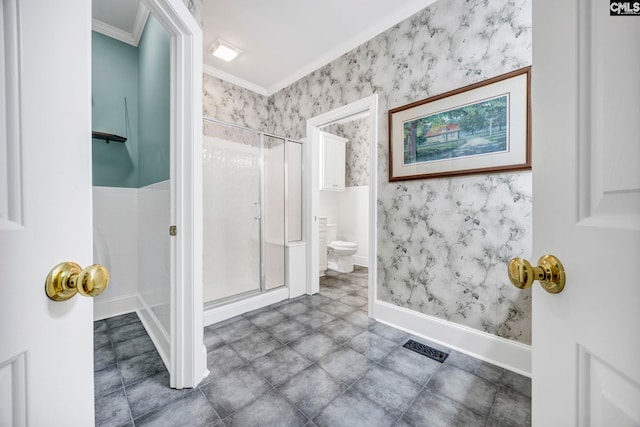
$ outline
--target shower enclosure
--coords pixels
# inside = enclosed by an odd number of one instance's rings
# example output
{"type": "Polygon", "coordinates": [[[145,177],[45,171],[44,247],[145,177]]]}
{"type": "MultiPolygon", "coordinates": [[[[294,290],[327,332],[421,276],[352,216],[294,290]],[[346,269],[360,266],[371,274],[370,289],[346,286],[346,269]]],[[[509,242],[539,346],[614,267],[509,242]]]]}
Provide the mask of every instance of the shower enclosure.
{"type": "Polygon", "coordinates": [[[287,239],[287,145],[290,141],[285,138],[212,119],[204,118],[203,157],[203,202],[204,234],[203,238],[204,262],[203,292],[206,309],[285,286],[285,255],[287,239]]]}

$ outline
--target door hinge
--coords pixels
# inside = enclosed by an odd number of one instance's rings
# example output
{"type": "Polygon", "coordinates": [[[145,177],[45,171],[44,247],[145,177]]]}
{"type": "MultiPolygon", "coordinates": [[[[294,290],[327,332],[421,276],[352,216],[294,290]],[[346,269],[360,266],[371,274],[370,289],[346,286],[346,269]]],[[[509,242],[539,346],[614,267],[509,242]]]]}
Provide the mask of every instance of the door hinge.
{"type": "Polygon", "coordinates": [[[171,225],[169,229],[169,232],[170,236],[176,236],[177,234],[177,227],[175,225],[171,225]]]}

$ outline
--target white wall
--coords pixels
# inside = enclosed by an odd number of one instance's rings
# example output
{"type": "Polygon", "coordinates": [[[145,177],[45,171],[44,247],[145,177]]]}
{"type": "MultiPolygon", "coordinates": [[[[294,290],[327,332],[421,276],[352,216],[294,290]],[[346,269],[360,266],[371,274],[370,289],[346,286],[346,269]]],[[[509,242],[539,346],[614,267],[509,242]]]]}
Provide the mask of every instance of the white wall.
{"type": "Polygon", "coordinates": [[[368,199],[369,197],[369,186],[360,186],[356,187],[346,187],[344,192],[319,191],[319,216],[326,216],[328,224],[338,224],[338,240],[342,240],[357,243],[359,247],[358,251],[354,256],[354,262],[359,265],[368,266],[369,233],[368,235],[369,213],[368,199]]]}
{"type": "Polygon", "coordinates": [[[94,299],[94,319],[100,319],[132,311],[136,308],[136,297],[138,291],[138,189],[132,188],[102,187],[93,187],[94,250],[94,262],[103,264],[110,270],[110,280],[109,285],[105,291],[94,299]]]}
{"type": "Polygon", "coordinates": [[[111,278],[108,288],[94,299],[94,320],[98,320],[137,311],[166,363],[170,350],[169,344],[170,324],[170,238],[169,234],[170,216],[170,181],[164,181],[140,188],[93,187],[94,244],[94,262],[103,264],[109,269],[111,278]]]}
{"type": "Polygon", "coordinates": [[[168,334],[170,330],[170,265],[171,261],[169,229],[170,225],[170,181],[166,180],[138,189],[138,240],[136,244],[138,252],[138,288],[141,310],[150,310],[168,334]]]}
{"type": "Polygon", "coordinates": [[[318,212],[319,216],[327,217],[327,224],[337,223],[340,218],[339,208],[340,198],[340,192],[326,191],[319,191],[319,208],[318,212]]]}
{"type": "Polygon", "coordinates": [[[356,187],[346,187],[345,192],[339,192],[339,206],[338,229],[338,238],[342,240],[357,243],[359,247],[357,252],[354,256],[354,263],[358,265],[369,266],[369,186],[358,186],[356,187]]]}
{"type": "Polygon", "coordinates": [[[106,265],[110,272],[110,282],[108,288],[94,299],[94,319],[101,319],[149,307],[167,333],[170,328],[169,308],[170,294],[170,243],[168,231],[170,219],[170,193],[169,181],[163,181],[143,188],[93,187],[94,247],[94,262],[106,265]]]}

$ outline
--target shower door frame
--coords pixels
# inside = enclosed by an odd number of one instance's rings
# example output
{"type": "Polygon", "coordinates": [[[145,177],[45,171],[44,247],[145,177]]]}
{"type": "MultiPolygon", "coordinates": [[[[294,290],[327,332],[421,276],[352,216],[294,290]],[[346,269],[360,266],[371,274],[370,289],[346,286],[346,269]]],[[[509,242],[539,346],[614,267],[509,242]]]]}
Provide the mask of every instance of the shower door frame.
{"type": "Polygon", "coordinates": [[[287,141],[303,144],[299,141],[267,132],[261,131],[244,126],[205,116],[201,120],[219,125],[238,129],[255,133],[258,138],[259,148],[259,193],[260,215],[259,233],[260,243],[260,287],[254,291],[248,291],[238,294],[211,301],[204,301],[204,322],[205,326],[234,317],[245,312],[260,308],[289,298],[289,285],[286,280],[286,273],[288,265],[286,254],[286,247],[288,240],[288,213],[286,208],[288,203],[288,152],[287,141]],[[264,203],[265,195],[265,189],[264,177],[265,173],[264,152],[265,137],[277,138],[283,141],[284,175],[284,242],[283,249],[285,253],[283,267],[285,272],[283,285],[273,289],[266,289],[265,244],[265,235],[264,231],[265,211],[264,203]]]}

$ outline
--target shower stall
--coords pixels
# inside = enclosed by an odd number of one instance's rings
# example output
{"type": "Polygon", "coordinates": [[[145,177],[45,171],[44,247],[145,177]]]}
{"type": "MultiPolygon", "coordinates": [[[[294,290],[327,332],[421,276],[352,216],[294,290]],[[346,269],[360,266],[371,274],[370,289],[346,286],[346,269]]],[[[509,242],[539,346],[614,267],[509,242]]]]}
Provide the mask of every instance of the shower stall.
{"type": "Polygon", "coordinates": [[[205,117],[203,125],[204,130],[203,147],[203,266],[203,291],[205,310],[212,309],[272,291],[286,286],[286,254],[288,238],[288,171],[289,147],[296,146],[293,152],[298,152],[299,143],[282,137],[205,117]]]}

